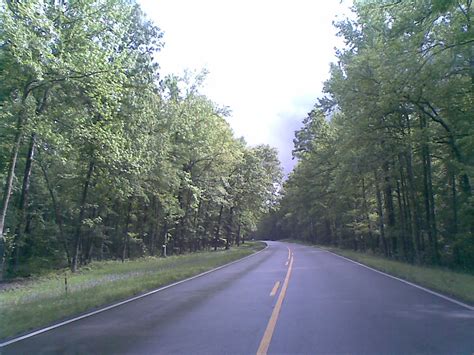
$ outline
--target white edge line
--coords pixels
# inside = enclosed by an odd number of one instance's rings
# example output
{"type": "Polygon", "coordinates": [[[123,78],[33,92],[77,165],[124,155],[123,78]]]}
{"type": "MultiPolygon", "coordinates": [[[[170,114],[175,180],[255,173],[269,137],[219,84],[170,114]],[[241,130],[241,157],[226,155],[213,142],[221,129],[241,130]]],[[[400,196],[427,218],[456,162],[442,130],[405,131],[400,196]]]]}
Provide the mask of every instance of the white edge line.
{"type": "Polygon", "coordinates": [[[26,339],[68,324],[94,315],[120,306],[125,304],[145,297],[156,293],[180,284],[203,276],[229,266],[236,263],[240,262],[246,259],[257,255],[266,250],[269,246],[266,242],[266,247],[263,249],[257,252],[240,259],[231,262],[212,269],[191,277],[162,287],[148,292],[108,306],[94,311],[53,325],[24,335],[10,340],[0,344],[0,348],[4,347],[13,343],[26,339]]]}
{"type": "Polygon", "coordinates": [[[426,288],[416,284],[400,278],[394,276],[373,268],[358,262],[332,252],[326,249],[327,252],[351,262],[368,269],[404,283],[431,294],[439,297],[448,301],[456,304],[468,309],[469,310],[474,311],[474,307],[444,295],[426,288]]]}

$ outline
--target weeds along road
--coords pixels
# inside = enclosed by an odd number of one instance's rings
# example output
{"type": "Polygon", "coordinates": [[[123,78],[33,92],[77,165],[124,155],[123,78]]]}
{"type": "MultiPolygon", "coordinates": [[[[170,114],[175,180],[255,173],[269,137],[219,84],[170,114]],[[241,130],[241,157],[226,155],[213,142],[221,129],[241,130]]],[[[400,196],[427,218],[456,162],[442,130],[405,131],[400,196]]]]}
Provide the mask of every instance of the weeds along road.
{"type": "Polygon", "coordinates": [[[255,256],[203,276],[129,303],[8,345],[0,349],[1,354],[59,353],[90,354],[172,354],[243,354],[268,353],[272,354],[383,353],[470,354],[474,353],[474,311],[316,248],[277,242],[268,242],[268,248],[255,256]]]}

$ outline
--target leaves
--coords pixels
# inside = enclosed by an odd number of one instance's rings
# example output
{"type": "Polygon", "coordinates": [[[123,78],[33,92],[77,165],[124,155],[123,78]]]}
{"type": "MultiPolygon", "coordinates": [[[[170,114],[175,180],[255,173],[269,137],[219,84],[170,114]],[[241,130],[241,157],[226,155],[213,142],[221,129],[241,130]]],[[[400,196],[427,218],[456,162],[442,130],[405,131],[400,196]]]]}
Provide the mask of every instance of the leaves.
{"type": "Polygon", "coordinates": [[[273,237],[288,237],[364,250],[368,248],[394,258],[414,262],[438,263],[473,270],[467,255],[466,235],[473,240],[471,183],[473,175],[472,146],[473,137],[472,68],[472,2],[436,1],[402,1],[389,2],[362,1],[354,3],[355,20],[345,20],[336,25],[347,46],[337,51],[338,63],[331,65],[331,75],[324,87],[325,94],[303,121],[303,128],[296,132],[294,155],[300,161],[284,186],[280,209],[263,224],[261,233],[273,233],[273,237]]]}
{"type": "MultiPolygon", "coordinates": [[[[247,147],[243,141],[235,138],[225,117],[230,111],[225,107],[219,107],[199,92],[207,72],[187,73],[183,78],[173,75],[160,79],[155,55],[163,45],[161,29],[147,20],[137,4],[127,0],[94,0],[59,2],[33,0],[28,2],[0,1],[0,115],[2,127],[0,151],[1,178],[8,165],[13,162],[15,173],[24,172],[31,185],[26,213],[16,202],[9,205],[5,230],[25,230],[21,237],[17,234],[7,246],[5,254],[10,272],[28,273],[28,261],[38,257],[52,258],[54,267],[59,259],[75,268],[75,262],[84,264],[99,258],[124,258],[156,253],[160,245],[169,243],[170,253],[209,248],[212,240],[220,241],[219,233],[225,229],[228,245],[255,229],[256,222],[275,204],[281,173],[276,151],[267,146],[247,147]],[[15,136],[26,137],[35,132],[37,153],[31,170],[27,173],[27,141],[19,139],[18,161],[10,159],[15,136]],[[15,262],[14,253],[19,255],[15,262]]],[[[12,183],[15,201],[24,193],[19,175],[12,183]]]]}

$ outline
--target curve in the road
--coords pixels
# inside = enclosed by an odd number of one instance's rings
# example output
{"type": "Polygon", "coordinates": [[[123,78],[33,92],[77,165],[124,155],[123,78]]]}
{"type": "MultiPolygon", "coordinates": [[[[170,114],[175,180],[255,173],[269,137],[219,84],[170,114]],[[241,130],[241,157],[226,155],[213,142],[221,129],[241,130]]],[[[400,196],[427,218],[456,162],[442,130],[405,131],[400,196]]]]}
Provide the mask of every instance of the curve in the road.
{"type": "Polygon", "coordinates": [[[1,349],[1,354],[57,354],[61,353],[114,354],[251,354],[259,353],[280,354],[338,354],[342,353],[387,354],[399,353],[434,354],[474,354],[474,312],[461,305],[419,288],[320,249],[306,246],[277,242],[268,242],[268,247],[258,254],[241,261],[133,301],[10,344],[1,349]]]}

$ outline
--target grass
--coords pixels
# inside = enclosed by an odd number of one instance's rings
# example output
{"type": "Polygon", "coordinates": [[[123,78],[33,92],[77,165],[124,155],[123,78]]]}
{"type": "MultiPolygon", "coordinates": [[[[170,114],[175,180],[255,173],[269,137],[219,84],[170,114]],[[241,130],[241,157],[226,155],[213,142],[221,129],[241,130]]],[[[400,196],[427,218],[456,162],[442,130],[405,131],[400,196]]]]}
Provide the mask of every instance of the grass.
{"type": "Polygon", "coordinates": [[[228,251],[202,252],[164,258],[149,257],[125,262],[115,261],[96,262],[92,263],[75,274],[65,271],[44,276],[35,280],[31,280],[15,288],[0,291],[0,339],[4,339],[39,328],[81,313],[95,309],[100,307],[198,274],[249,255],[264,247],[263,243],[249,242],[238,247],[232,248],[228,251]],[[65,288],[65,277],[67,277],[68,288],[67,295],[65,288]]]}
{"type": "MultiPolygon", "coordinates": [[[[448,269],[415,265],[393,260],[367,253],[353,251],[333,247],[317,246],[318,247],[335,253],[389,274],[439,292],[453,297],[463,301],[474,306],[474,275],[457,272],[448,269]]],[[[284,241],[310,245],[300,241],[289,240],[284,241]]]]}

